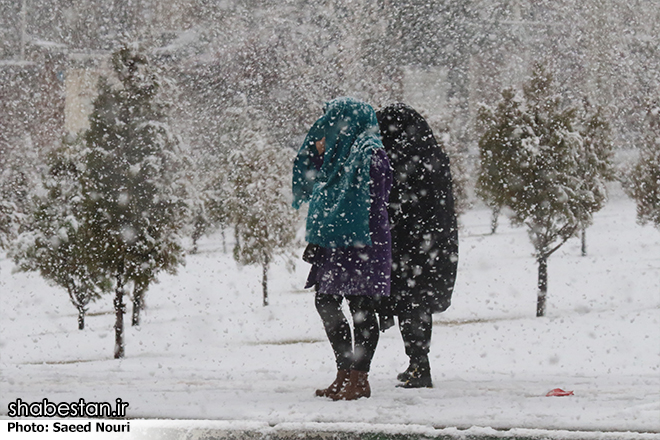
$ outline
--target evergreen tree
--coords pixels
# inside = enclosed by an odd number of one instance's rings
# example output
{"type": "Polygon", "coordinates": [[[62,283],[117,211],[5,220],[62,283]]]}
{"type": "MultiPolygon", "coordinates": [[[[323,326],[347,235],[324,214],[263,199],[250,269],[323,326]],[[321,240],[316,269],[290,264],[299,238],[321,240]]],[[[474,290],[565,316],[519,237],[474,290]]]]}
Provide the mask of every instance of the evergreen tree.
{"type": "Polygon", "coordinates": [[[48,159],[48,171],[42,176],[41,189],[34,194],[33,211],[27,215],[19,237],[10,253],[21,271],[37,271],[47,280],[67,290],[71,302],[78,311],[78,329],[84,329],[86,312],[89,303],[99,298],[101,293],[110,289],[110,282],[103,274],[94,270],[94,266],[89,264],[91,256],[87,248],[88,237],[85,225],[80,223],[81,195],[80,179],[81,171],[79,158],[75,152],[70,149],[74,147],[65,145],[52,151],[48,159]]]}
{"type": "Polygon", "coordinates": [[[98,268],[114,280],[116,321],[115,326],[115,358],[124,357],[123,324],[125,288],[133,282],[133,323],[139,323],[139,312],[143,305],[146,291],[161,270],[172,272],[184,261],[180,235],[187,216],[185,166],[184,154],[178,138],[171,132],[167,117],[168,104],[162,89],[168,84],[161,79],[144,54],[134,45],[124,45],[112,55],[113,83],[103,79],[99,84],[100,92],[95,101],[89,129],[85,134],[87,153],[85,159],[85,172],[82,178],[83,195],[82,204],[84,219],[89,230],[89,246],[98,268]]]}
{"type": "Polygon", "coordinates": [[[13,239],[15,238],[20,216],[14,202],[10,196],[4,193],[5,191],[0,195],[0,249],[4,249],[8,247],[13,239]]]}
{"type": "Polygon", "coordinates": [[[510,207],[513,224],[526,226],[533,245],[538,266],[538,283],[537,316],[544,316],[547,291],[547,259],[583,226],[591,224],[592,214],[602,207],[606,197],[604,181],[611,171],[611,166],[598,151],[596,137],[585,139],[578,130],[577,107],[562,106],[560,97],[554,93],[552,77],[541,65],[537,65],[530,80],[525,84],[522,93],[516,94],[511,90],[505,90],[496,110],[482,109],[479,118],[485,129],[479,142],[481,173],[477,182],[478,194],[491,206],[510,207]]]}
{"type": "Polygon", "coordinates": [[[471,207],[471,201],[468,192],[471,177],[468,170],[469,154],[467,143],[460,140],[461,132],[464,128],[462,122],[461,110],[456,100],[452,100],[453,104],[447,112],[430,116],[426,119],[433,129],[437,139],[440,144],[449,157],[451,166],[454,201],[454,207],[457,217],[468,211],[471,207]]]}
{"type": "Polygon", "coordinates": [[[201,237],[220,228],[223,241],[223,251],[226,252],[225,229],[227,222],[227,216],[225,206],[226,177],[224,173],[218,171],[226,168],[226,155],[217,151],[216,154],[199,154],[194,159],[194,170],[193,183],[197,196],[192,202],[191,230],[190,234],[193,242],[191,253],[196,253],[198,249],[198,242],[201,237]]]}
{"type": "MultiPolygon", "coordinates": [[[[612,181],[616,178],[612,161],[614,147],[611,138],[611,131],[610,124],[601,107],[591,105],[589,100],[585,99],[581,111],[578,116],[579,131],[583,140],[582,150],[579,159],[584,186],[601,200],[605,200],[607,196],[605,181],[612,181]]],[[[588,224],[582,224],[581,229],[581,252],[583,257],[587,255],[586,232],[588,224]]]]}
{"type": "Polygon", "coordinates": [[[514,148],[511,142],[517,138],[519,128],[516,124],[522,121],[522,112],[520,100],[512,89],[505,89],[502,93],[502,98],[495,110],[485,106],[480,107],[477,121],[481,124],[480,128],[484,133],[479,143],[480,169],[476,187],[476,195],[482,199],[491,210],[491,234],[495,233],[497,229],[499,216],[502,208],[505,204],[504,197],[497,196],[506,180],[506,172],[512,168],[514,159],[514,148]]]}
{"type": "Polygon", "coordinates": [[[0,142],[0,249],[8,249],[17,235],[25,216],[30,210],[30,195],[34,192],[39,180],[38,174],[41,167],[41,159],[37,153],[29,135],[22,140],[24,141],[12,146],[0,142]]]}
{"type": "Polygon", "coordinates": [[[640,155],[632,170],[625,176],[624,185],[626,192],[637,202],[637,219],[642,224],[649,222],[653,223],[655,227],[660,228],[660,103],[651,105],[647,115],[648,128],[644,135],[644,141],[640,148],[640,155]]]}
{"type": "Polygon", "coordinates": [[[227,214],[235,229],[237,239],[234,249],[234,257],[240,264],[258,264],[262,266],[263,306],[268,305],[268,268],[274,256],[291,250],[300,221],[297,212],[290,207],[289,187],[291,164],[291,151],[280,148],[269,138],[256,117],[252,117],[250,125],[244,124],[237,134],[236,147],[229,156],[228,185],[226,204],[227,214]]]}

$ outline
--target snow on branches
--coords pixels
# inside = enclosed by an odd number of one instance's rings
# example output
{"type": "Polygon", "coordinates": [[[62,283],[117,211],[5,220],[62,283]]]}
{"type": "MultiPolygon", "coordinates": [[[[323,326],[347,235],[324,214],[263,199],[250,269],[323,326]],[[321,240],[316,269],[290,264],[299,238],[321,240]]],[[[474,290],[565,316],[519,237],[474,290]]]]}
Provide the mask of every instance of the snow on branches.
{"type": "Polygon", "coordinates": [[[268,267],[274,256],[291,250],[300,222],[300,218],[297,212],[291,208],[290,183],[290,176],[294,151],[282,148],[269,136],[264,123],[259,117],[259,112],[248,110],[240,111],[236,117],[235,131],[228,137],[233,146],[230,150],[227,160],[227,197],[225,201],[226,210],[229,220],[234,226],[237,239],[234,250],[235,259],[242,264],[261,264],[263,271],[263,304],[268,305],[267,282],[268,267]]]}
{"type": "Polygon", "coordinates": [[[541,65],[537,65],[530,79],[518,94],[511,89],[503,90],[501,100],[496,108],[482,107],[479,117],[484,132],[479,141],[481,171],[477,184],[477,193],[489,206],[510,208],[512,223],[526,226],[539,264],[539,291],[537,317],[545,314],[545,297],[547,290],[547,258],[582,228],[592,223],[592,214],[602,208],[606,198],[605,183],[612,175],[610,159],[612,146],[607,135],[607,125],[598,111],[580,117],[579,107],[563,104],[561,96],[554,91],[552,77],[541,65]]]}
{"type": "Polygon", "coordinates": [[[656,102],[650,106],[647,116],[647,129],[644,134],[642,143],[639,147],[640,154],[638,160],[624,178],[624,187],[626,191],[637,203],[637,217],[639,222],[643,224],[649,222],[653,223],[655,227],[660,228],[660,104],[656,102]]]}

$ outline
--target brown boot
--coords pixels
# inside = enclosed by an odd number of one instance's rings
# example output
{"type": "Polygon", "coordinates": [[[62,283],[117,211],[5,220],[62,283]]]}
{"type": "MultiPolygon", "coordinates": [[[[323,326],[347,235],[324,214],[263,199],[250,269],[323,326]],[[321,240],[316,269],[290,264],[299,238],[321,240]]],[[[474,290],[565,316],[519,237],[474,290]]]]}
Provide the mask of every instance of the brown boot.
{"type": "Polygon", "coordinates": [[[341,390],[344,385],[348,380],[350,371],[348,370],[338,370],[337,375],[335,380],[328,388],[324,389],[319,389],[315,391],[316,396],[323,397],[329,397],[335,394],[341,390]]]}
{"type": "Polygon", "coordinates": [[[351,370],[349,379],[345,384],[343,388],[341,388],[339,392],[329,396],[334,400],[355,400],[364,397],[370,397],[371,393],[370,386],[368,382],[368,372],[359,371],[357,370],[351,370]]]}

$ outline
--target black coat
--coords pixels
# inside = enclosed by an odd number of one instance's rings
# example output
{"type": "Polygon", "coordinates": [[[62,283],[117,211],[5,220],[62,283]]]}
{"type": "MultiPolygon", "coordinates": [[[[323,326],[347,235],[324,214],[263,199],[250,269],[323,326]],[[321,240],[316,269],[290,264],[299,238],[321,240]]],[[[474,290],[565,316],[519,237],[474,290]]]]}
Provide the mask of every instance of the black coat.
{"type": "Polygon", "coordinates": [[[388,210],[391,225],[393,266],[392,270],[391,297],[384,302],[391,313],[398,315],[413,303],[424,304],[431,313],[442,312],[450,306],[455,281],[458,262],[458,234],[449,161],[448,157],[438,144],[426,120],[415,110],[404,104],[393,104],[377,112],[383,143],[394,171],[394,180],[390,194],[388,210]]]}

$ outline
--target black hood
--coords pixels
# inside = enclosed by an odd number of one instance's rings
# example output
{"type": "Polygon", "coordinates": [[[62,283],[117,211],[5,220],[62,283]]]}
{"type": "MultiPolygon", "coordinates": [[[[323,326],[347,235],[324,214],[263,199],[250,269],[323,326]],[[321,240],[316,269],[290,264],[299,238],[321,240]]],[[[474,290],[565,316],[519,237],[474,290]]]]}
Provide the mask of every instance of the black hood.
{"type": "Polygon", "coordinates": [[[378,111],[377,116],[383,144],[392,162],[392,166],[396,168],[397,163],[412,155],[422,155],[427,151],[436,147],[437,142],[430,127],[425,119],[413,108],[403,103],[396,103],[388,106],[378,111]]]}

